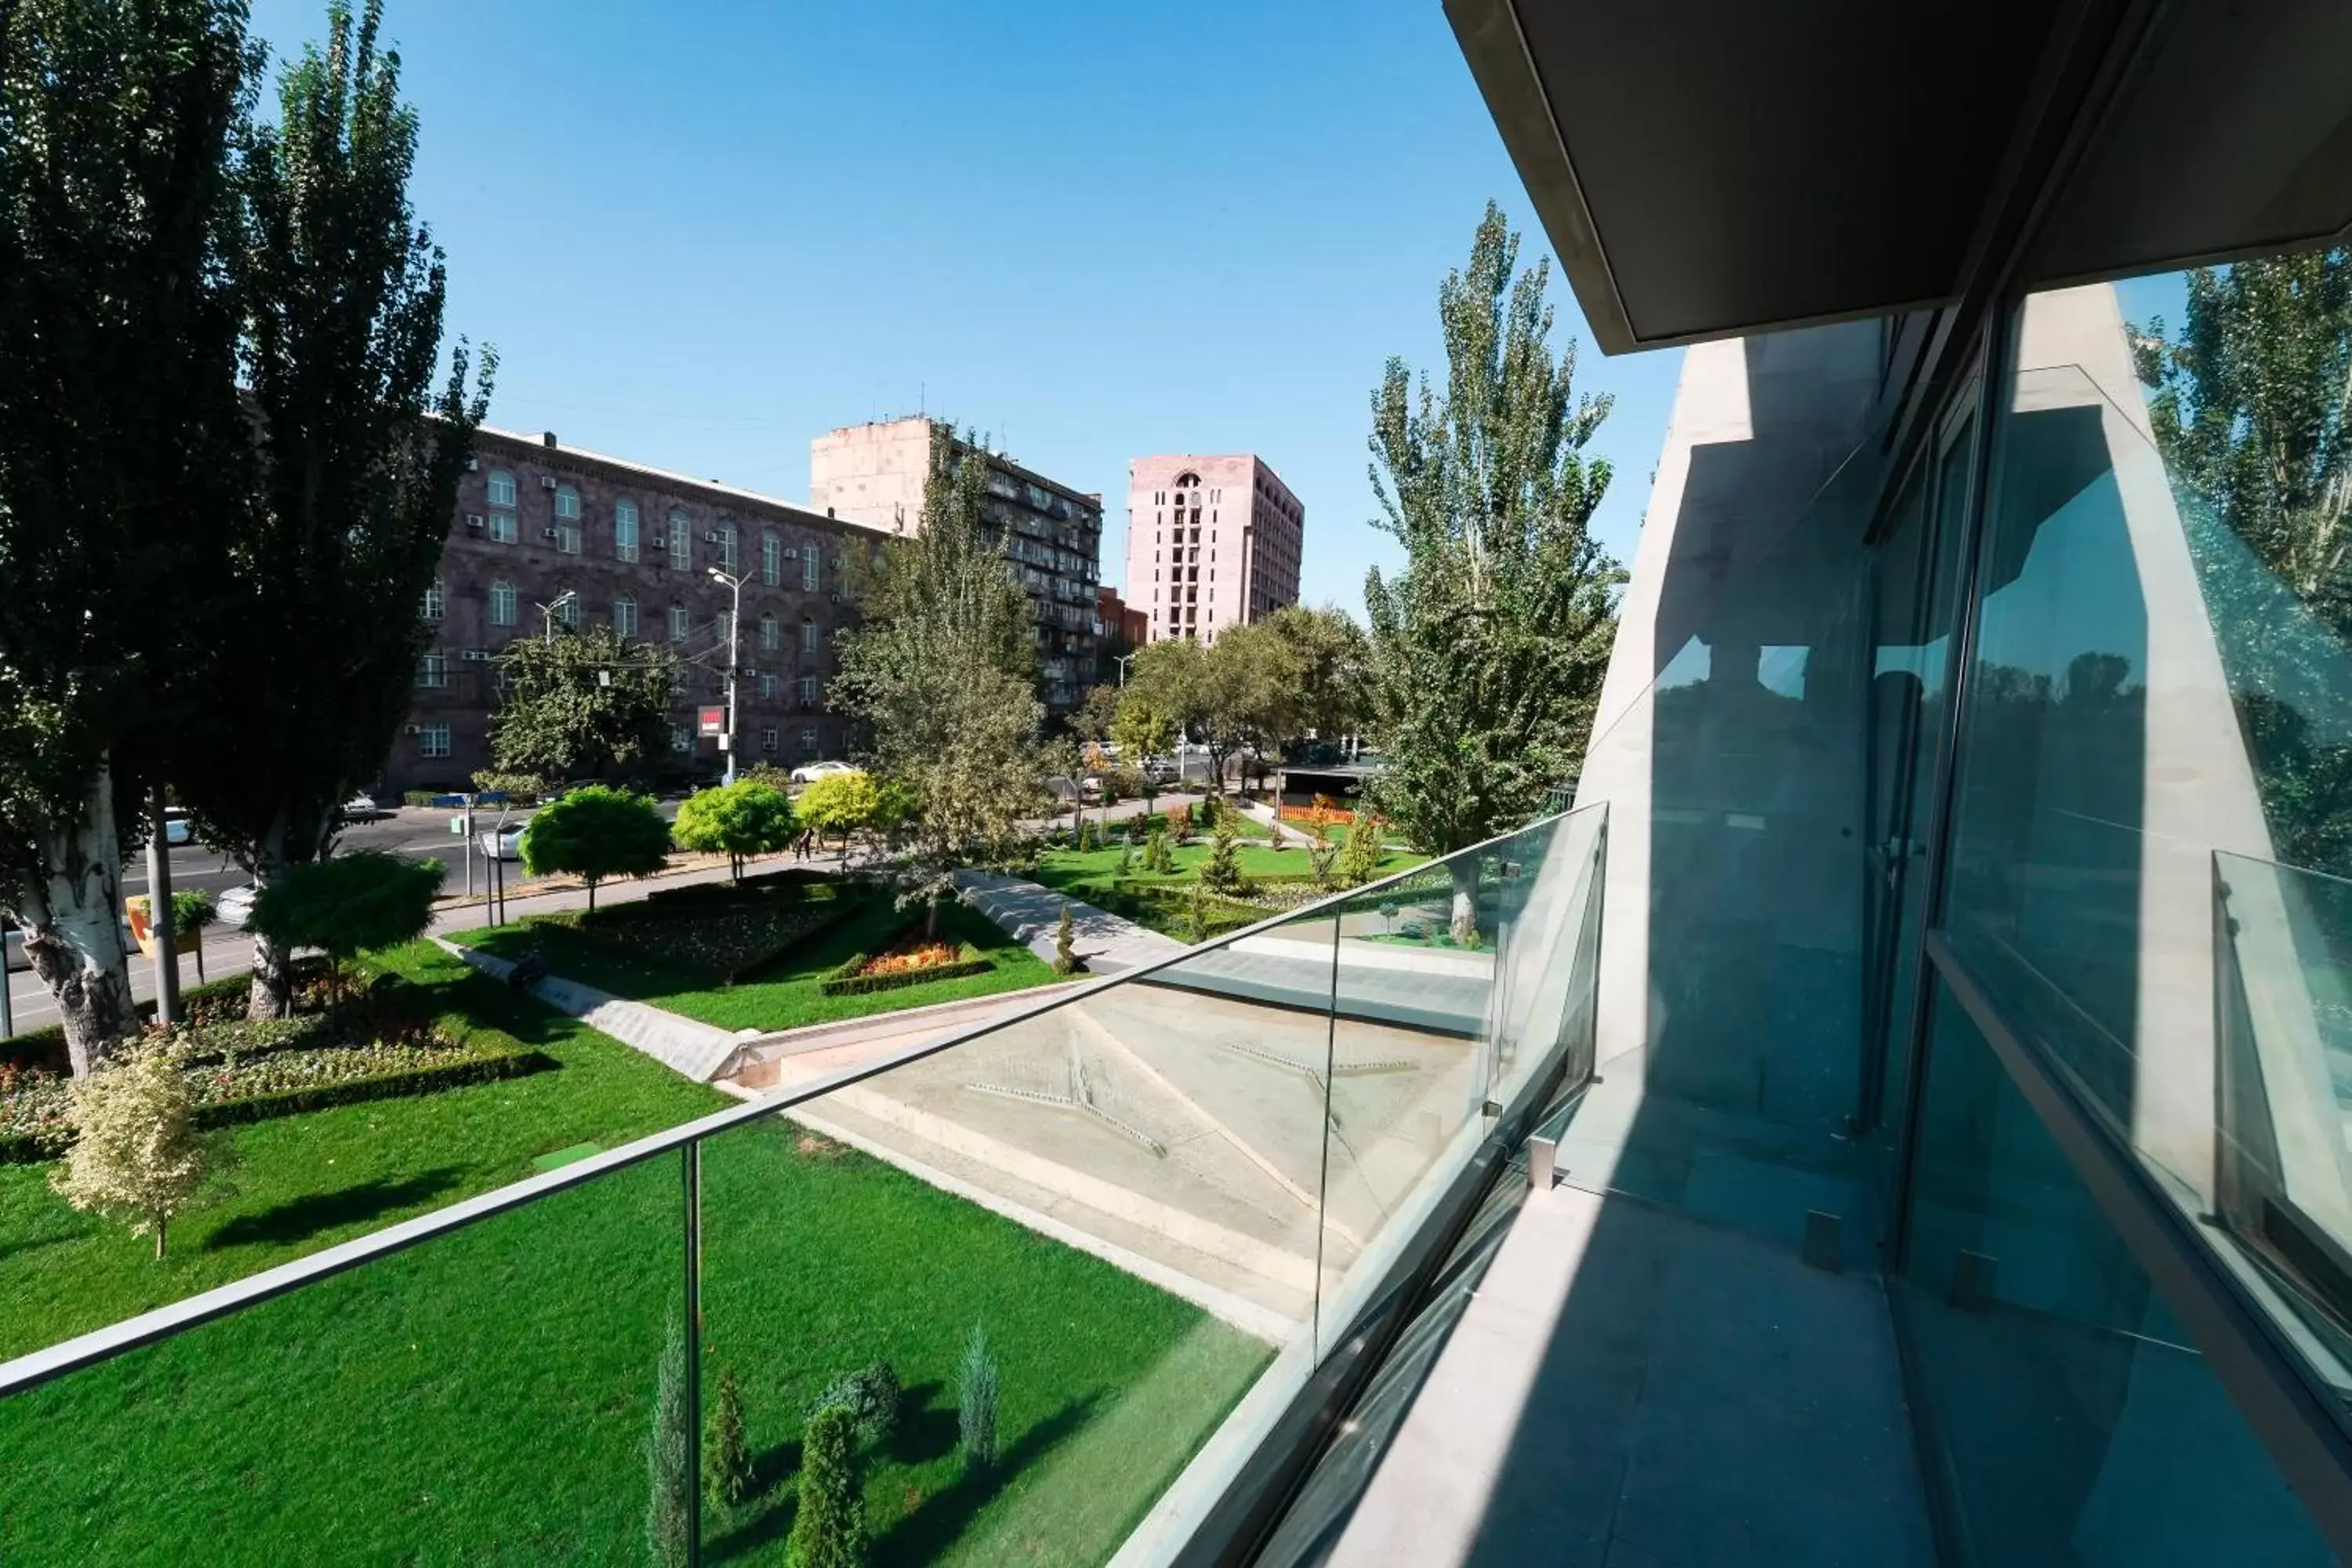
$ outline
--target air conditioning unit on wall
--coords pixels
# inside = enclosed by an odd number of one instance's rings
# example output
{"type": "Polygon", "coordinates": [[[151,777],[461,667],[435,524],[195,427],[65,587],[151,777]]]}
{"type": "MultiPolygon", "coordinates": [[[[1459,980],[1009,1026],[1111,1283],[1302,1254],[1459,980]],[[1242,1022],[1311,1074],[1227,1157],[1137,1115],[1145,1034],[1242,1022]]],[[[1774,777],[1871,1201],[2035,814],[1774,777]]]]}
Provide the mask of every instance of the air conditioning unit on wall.
{"type": "Polygon", "coordinates": [[[464,520],[465,525],[468,530],[477,531],[484,530],[487,525],[485,517],[480,513],[466,513],[464,520]]]}
{"type": "Polygon", "coordinates": [[[539,481],[541,489],[544,490],[554,490],[557,487],[557,480],[552,475],[541,475],[539,481]]]}

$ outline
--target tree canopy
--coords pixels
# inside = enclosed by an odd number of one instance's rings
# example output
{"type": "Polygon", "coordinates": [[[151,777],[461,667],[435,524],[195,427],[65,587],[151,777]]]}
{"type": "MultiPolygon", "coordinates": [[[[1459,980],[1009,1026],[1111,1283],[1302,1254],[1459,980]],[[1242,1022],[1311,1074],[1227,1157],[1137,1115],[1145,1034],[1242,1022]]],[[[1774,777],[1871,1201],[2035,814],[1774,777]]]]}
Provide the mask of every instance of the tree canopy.
{"type": "Polygon", "coordinates": [[[788,848],[799,831],[792,802],[784,791],[759,779],[747,778],[698,791],[681,805],[672,835],[680,847],[698,852],[727,855],[732,879],[740,881],[745,858],[788,848]]]}
{"type": "Polygon", "coordinates": [[[498,773],[538,779],[544,785],[580,778],[606,780],[662,757],[670,747],[669,706],[678,660],[667,646],[627,640],[610,627],[595,626],[578,632],[558,627],[551,636],[517,639],[496,658],[505,684],[489,734],[493,764],[498,773]]]}
{"type": "Polygon", "coordinates": [[[793,805],[803,826],[819,834],[846,839],[854,835],[877,830],[889,826],[884,791],[874,776],[864,770],[822,775],[806,786],[793,805]]]}
{"type": "Polygon", "coordinates": [[[579,876],[586,886],[592,910],[599,883],[613,877],[644,877],[663,868],[670,844],[672,832],[649,796],[603,785],[588,785],[570,792],[539,810],[525,826],[519,847],[525,870],[534,876],[562,872],[579,876]]]}
{"type": "MultiPolygon", "coordinates": [[[[1443,392],[1393,358],[1372,401],[1371,480],[1383,514],[1375,523],[1404,546],[1406,567],[1392,578],[1372,568],[1365,588],[1370,622],[1369,727],[1391,764],[1370,786],[1372,804],[1421,848],[1448,854],[1528,819],[1581,756],[1613,639],[1621,568],[1591,538],[1588,524],[1612,477],[1608,463],[1582,453],[1611,409],[1609,396],[1574,394],[1575,340],[1552,358],[1547,263],[1517,270],[1518,241],[1491,202],[1476,231],[1466,268],[1449,273],[1438,293],[1447,357],[1443,392]]],[[[1473,902],[1457,878],[1455,935],[1467,936],[1473,902]]]]}
{"type": "Polygon", "coordinates": [[[397,945],[418,938],[431,923],[432,903],[443,883],[445,868],[438,860],[412,858],[381,851],[362,851],[290,867],[256,895],[247,925],[287,950],[308,946],[324,951],[339,964],[355,952],[397,945]]]}

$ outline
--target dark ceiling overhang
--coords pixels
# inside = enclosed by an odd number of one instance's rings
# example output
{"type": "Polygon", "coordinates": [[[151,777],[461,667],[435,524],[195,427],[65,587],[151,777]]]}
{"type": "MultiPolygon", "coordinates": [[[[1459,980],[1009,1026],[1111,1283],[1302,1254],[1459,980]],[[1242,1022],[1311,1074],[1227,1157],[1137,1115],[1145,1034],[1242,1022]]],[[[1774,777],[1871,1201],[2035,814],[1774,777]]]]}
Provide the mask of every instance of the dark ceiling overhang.
{"type": "Polygon", "coordinates": [[[1600,346],[1610,353],[1952,304],[1995,277],[2008,289],[2089,280],[2322,240],[2352,225],[2352,5],[2340,0],[1444,0],[1456,36],[1600,346]]]}

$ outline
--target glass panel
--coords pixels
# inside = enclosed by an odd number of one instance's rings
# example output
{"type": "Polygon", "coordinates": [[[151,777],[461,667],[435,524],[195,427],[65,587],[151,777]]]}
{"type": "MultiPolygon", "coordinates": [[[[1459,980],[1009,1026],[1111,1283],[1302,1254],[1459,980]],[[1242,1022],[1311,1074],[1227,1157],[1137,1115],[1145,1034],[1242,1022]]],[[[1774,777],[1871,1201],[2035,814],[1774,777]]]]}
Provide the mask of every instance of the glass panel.
{"type": "Polygon", "coordinates": [[[1908,1267],[1889,1292],[1909,1342],[1913,1385],[1941,1443],[1950,1500],[1971,1561],[2007,1565],[2097,1563],[2317,1565],[2334,1561],[2275,1468],[1965,1014],[1939,984],[1923,1094],[1908,1267]]]}
{"type": "Polygon", "coordinates": [[[651,1483],[647,1461],[669,1332],[681,1336],[667,1387],[684,1399],[683,1184],[678,1155],[644,1162],[0,1402],[0,1470],[8,1477],[0,1519],[0,1561],[13,1563],[542,1563],[645,1561],[651,1483]]]}

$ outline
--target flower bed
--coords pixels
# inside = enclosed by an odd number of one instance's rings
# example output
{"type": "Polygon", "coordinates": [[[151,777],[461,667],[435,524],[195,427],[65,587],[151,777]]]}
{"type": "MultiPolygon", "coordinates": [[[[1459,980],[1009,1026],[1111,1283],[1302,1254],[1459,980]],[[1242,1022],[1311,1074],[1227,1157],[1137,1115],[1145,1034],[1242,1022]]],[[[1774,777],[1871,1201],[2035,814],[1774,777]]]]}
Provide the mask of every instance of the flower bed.
{"type": "MultiPolygon", "coordinates": [[[[241,977],[215,988],[189,1024],[168,1032],[174,1060],[189,1085],[198,1127],[211,1128],[376,1099],[393,1098],[519,1076],[554,1065],[547,1057],[499,1030],[461,1029],[421,1016],[400,989],[347,999],[335,1012],[311,1012],[288,1019],[252,1021],[242,1017],[246,981],[241,977]]],[[[52,1159],[70,1143],[70,1080],[61,1069],[0,1059],[0,1164],[52,1159]]]]}
{"type": "Polygon", "coordinates": [[[646,960],[679,971],[702,984],[723,984],[761,967],[847,914],[857,903],[831,888],[790,886],[768,889],[721,889],[710,894],[657,903],[648,900],[593,911],[532,918],[535,923],[561,923],[620,957],[646,960]]]}
{"type": "Polygon", "coordinates": [[[822,995],[858,994],[984,973],[993,966],[970,943],[956,946],[934,940],[910,939],[904,931],[879,954],[856,953],[818,984],[822,995]]]}

